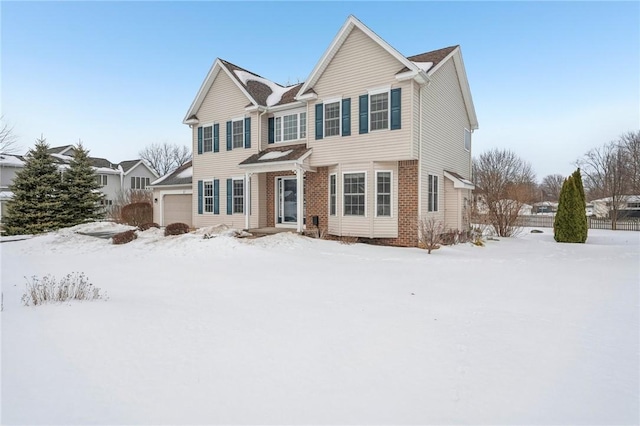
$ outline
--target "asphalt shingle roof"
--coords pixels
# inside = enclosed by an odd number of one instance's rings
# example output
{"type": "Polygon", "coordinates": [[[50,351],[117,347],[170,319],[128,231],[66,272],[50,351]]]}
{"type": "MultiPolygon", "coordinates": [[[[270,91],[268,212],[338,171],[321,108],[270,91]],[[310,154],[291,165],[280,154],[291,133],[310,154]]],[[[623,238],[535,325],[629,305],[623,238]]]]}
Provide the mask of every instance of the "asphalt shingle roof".
{"type": "Polygon", "coordinates": [[[184,176],[184,172],[191,168],[192,168],[192,161],[189,161],[178,168],[170,174],[164,178],[160,178],[152,184],[153,186],[158,185],[187,185],[192,183],[192,174],[188,174],[188,176],[184,176]],[[183,174],[183,176],[179,175],[183,174]]]}

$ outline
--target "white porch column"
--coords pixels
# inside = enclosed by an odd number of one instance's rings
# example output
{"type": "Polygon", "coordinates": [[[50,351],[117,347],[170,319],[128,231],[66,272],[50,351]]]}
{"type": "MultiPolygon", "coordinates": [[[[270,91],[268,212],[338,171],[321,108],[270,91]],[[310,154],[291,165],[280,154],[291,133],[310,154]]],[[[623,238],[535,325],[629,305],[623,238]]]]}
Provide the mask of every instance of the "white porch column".
{"type": "Polygon", "coordinates": [[[302,234],[303,230],[304,219],[303,217],[304,211],[303,207],[304,207],[304,170],[299,167],[294,170],[297,178],[297,232],[302,234]]]}
{"type": "Polygon", "coordinates": [[[251,184],[250,179],[253,173],[246,172],[245,175],[244,205],[245,223],[245,230],[250,228],[251,194],[251,184]]]}

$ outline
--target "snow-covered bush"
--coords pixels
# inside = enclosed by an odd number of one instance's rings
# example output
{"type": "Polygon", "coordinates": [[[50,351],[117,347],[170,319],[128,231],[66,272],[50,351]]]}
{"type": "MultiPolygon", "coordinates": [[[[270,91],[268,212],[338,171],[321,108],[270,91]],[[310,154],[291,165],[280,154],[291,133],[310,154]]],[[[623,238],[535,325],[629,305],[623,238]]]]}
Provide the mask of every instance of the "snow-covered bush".
{"type": "Polygon", "coordinates": [[[165,228],[165,236],[175,235],[179,235],[184,234],[189,232],[189,225],[188,225],[184,223],[174,223],[167,225],[165,228]]]}
{"type": "Polygon", "coordinates": [[[26,287],[26,291],[21,300],[25,306],[35,306],[50,302],[60,302],[70,300],[91,300],[103,298],[99,288],[93,286],[84,273],[75,272],[66,275],[58,281],[55,277],[47,275],[41,279],[36,276],[31,277],[31,280],[27,279],[26,287]]]}
{"type": "Polygon", "coordinates": [[[138,226],[138,230],[141,231],[145,231],[151,228],[160,228],[160,225],[154,222],[149,222],[138,226]]]}
{"type": "Polygon", "coordinates": [[[137,233],[136,235],[135,230],[129,230],[114,235],[112,238],[112,242],[114,245],[125,244],[134,240],[137,238],[137,233]]]}

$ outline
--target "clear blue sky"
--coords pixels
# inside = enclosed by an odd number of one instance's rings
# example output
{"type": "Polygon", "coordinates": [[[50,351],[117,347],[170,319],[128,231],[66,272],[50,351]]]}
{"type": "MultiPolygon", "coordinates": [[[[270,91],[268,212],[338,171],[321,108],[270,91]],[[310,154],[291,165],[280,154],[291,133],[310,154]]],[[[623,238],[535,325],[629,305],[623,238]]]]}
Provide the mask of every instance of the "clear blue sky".
{"type": "Polygon", "coordinates": [[[570,174],[575,160],[589,149],[613,139],[625,131],[640,130],[640,3],[632,2],[257,2],[0,2],[2,39],[1,86],[2,112],[26,151],[42,133],[52,146],[76,143],[80,138],[93,155],[117,162],[138,157],[139,150],[156,141],[190,145],[190,131],[181,121],[215,58],[220,57],[282,84],[305,80],[350,13],[407,56],[460,43],[480,126],[473,137],[474,156],[494,147],[511,149],[531,163],[539,179],[551,173],[570,174]]]}

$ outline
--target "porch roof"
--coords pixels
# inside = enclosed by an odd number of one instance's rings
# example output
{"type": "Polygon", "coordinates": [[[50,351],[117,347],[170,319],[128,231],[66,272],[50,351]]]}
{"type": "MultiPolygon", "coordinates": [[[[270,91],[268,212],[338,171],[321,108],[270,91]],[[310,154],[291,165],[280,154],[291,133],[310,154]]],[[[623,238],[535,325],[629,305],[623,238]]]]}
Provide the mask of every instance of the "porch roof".
{"type": "Polygon", "coordinates": [[[265,172],[301,168],[305,170],[314,171],[309,165],[307,159],[312,154],[312,149],[307,147],[305,143],[296,145],[290,145],[271,147],[251,156],[239,164],[240,168],[253,172],[265,172]]]}
{"type": "Polygon", "coordinates": [[[444,175],[453,182],[454,188],[459,189],[468,189],[472,190],[476,188],[473,183],[467,179],[460,175],[454,172],[445,170],[444,175]]]}

